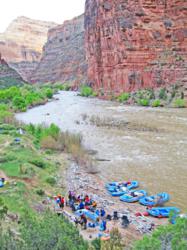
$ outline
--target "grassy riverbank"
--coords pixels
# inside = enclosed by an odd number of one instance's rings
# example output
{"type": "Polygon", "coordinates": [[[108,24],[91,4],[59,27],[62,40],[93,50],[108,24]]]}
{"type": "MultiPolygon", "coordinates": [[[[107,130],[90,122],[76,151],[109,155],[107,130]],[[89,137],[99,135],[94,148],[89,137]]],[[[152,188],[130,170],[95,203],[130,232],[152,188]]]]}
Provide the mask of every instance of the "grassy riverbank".
{"type": "Polygon", "coordinates": [[[106,97],[104,93],[105,92],[100,91],[96,92],[90,87],[86,86],[82,86],[80,90],[80,95],[84,97],[96,97],[96,96],[104,98],[105,97],[113,101],[117,101],[121,103],[132,105],[136,105],[155,108],[158,107],[165,107],[182,108],[186,107],[187,103],[185,99],[185,91],[183,87],[176,85],[172,85],[174,86],[170,86],[156,89],[146,89],[140,90],[130,93],[128,93],[124,92],[118,95],[113,94],[115,93],[109,93],[106,97]]]}
{"type": "MultiPolygon", "coordinates": [[[[59,133],[59,129],[54,125],[48,128],[42,126],[38,127],[30,126],[11,124],[0,124],[0,176],[6,179],[7,183],[4,187],[0,189],[0,212],[1,216],[0,225],[2,229],[0,236],[0,244],[2,249],[32,249],[87,249],[87,245],[79,235],[77,229],[70,224],[65,218],[59,218],[54,214],[50,212],[45,212],[46,207],[43,203],[44,197],[51,197],[59,193],[65,194],[65,188],[63,188],[63,176],[66,168],[65,149],[60,151],[52,149],[49,144],[48,149],[42,146],[42,139],[49,135],[53,138],[59,133]],[[37,238],[32,242],[32,235],[37,238]],[[32,133],[33,129],[40,132],[32,133]],[[20,127],[22,130],[23,134],[20,134],[20,127]],[[28,224],[32,225],[32,228],[28,227],[28,224]],[[76,245],[78,240],[79,246],[76,245]],[[14,248],[12,244],[14,240],[14,248]]],[[[68,134],[65,138],[70,141],[72,135],[68,134]]],[[[71,140],[71,146],[75,145],[77,142],[71,140]]],[[[68,144],[64,143],[65,147],[68,144]]]]}

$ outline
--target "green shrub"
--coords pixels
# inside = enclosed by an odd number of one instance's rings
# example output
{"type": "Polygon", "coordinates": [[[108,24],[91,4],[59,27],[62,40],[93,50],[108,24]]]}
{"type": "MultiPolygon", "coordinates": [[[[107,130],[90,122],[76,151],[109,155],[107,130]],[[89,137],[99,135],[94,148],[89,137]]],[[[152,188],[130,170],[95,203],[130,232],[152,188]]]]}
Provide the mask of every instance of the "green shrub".
{"type": "Polygon", "coordinates": [[[176,99],[174,102],[174,107],[179,108],[185,108],[186,104],[185,106],[185,100],[183,99],[176,99]]]}
{"type": "Polygon", "coordinates": [[[46,182],[52,186],[54,186],[56,183],[56,179],[53,177],[47,177],[46,180],[46,182]]]}
{"type": "Polygon", "coordinates": [[[26,103],[25,98],[24,98],[20,96],[15,96],[13,99],[13,106],[18,110],[22,111],[26,111],[27,104],[26,103]]]}
{"type": "Polygon", "coordinates": [[[82,236],[80,236],[78,229],[63,216],[59,216],[51,212],[48,211],[41,215],[42,216],[37,216],[31,215],[27,213],[21,217],[21,223],[19,233],[19,237],[15,237],[15,235],[10,231],[0,230],[0,249],[21,250],[47,250],[45,249],[51,250],[55,249],[64,250],[88,250],[88,243],[83,240],[82,236]]]}
{"type": "Polygon", "coordinates": [[[27,106],[36,104],[42,101],[42,98],[41,94],[31,91],[33,92],[31,92],[24,94],[23,95],[25,99],[27,106]]]}
{"type": "Polygon", "coordinates": [[[53,96],[53,91],[52,90],[48,88],[48,89],[45,90],[45,94],[47,98],[51,99],[53,96]]]}
{"type": "Polygon", "coordinates": [[[41,189],[37,189],[36,191],[36,195],[37,194],[40,196],[44,196],[45,195],[45,191],[41,189]]]}
{"type": "Polygon", "coordinates": [[[101,239],[99,238],[97,238],[93,240],[92,243],[91,243],[94,249],[95,250],[101,250],[101,239]]]}
{"type": "Polygon", "coordinates": [[[8,111],[9,108],[8,105],[4,104],[0,104],[0,112],[3,111],[8,111]]]}
{"type": "Polygon", "coordinates": [[[62,89],[60,90],[69,91],[71,89],[71,85],[67,84],[63,84],[62,87],[62,89]]]}
{"type": "Polygon", "coordinates": [[[167,89],[163,88],[161,90],[160,88],[159,97],[160,99],[165,100],[167,99],[167,95],[166,90],[167,89]]]}
{"type": "Polygon", "coordinates": [[[119,96],[118,96],[117,100],[120,102],[125,102],[130,98],[130,94],[128,93],[123,93],[119,96]]]}
{"type": "Polygon", "coordinates": [[[175,250],[179,250],[177,249],[183,250],[187,249],[187,223],[187,219],[185,218],[179,218],[181,219],[177,219],[176,224],[173,225],[171,224],[165,226],[161,226],[157,229],[155,230],[151,236],[146,236],[141,240],[136,242],[134,247],[133,250],[149,250],[149,249],[153,250],[170,249],[175,250]]]}
{"type": "Polygon", "coordinates": [[[90,87],[86,86],[82,86],[81,89],[80,95],[84,97],[88,97],[93,95],[93,89],[90,87]]]}
{"type": "Polygon", "coordinates": [[[160,107],[161,105],[161,103],[159,99],[157,99],[152,102],[152,107],[160,107]]]}
{"type": "Polygon", "coordinates": [[[60,132],[60,128],[54,124],[51,124],[49,127],[41,125],[35,126],[32,124],[26,126],[26,130],[32,134],[38,141],[39,139],[39,143],[42,139],[42,138],[50,136],[56,140],[59,136],[60,132]]]}
{"type": "Polygon", "coordinates": [[[144,106],[149,106],[149,100],[147,99],[139,99],[138,102],[139,105],[144,106]]]}
{"type": "Polygon", "coordinates": [[[30,163],[38,167],[38,168],[45,169],[47,166],[46,162],[45,162],[41,159],[33,159],[28,162],[30,163]]]}
{"type": "Polygon", "coordinates": [[[3,123],[8,121],[6,120],[12,119],[14,115],[12,115],[14,114],[8,111],[0,111],[0,122],[3,123]]]}
{"type": "Polygon", "coordinates": [[[94,91],[92,95],[93,97],[97,97],[98,95],[98,93],[94,91]]]}
{"type": "Polygon", "coordinates": [[[0,224],[1,222],[1,221],[7,213],[8,212],[8,208],[7,207],[4,203],[1,197],[0,198],[0,224]]]}

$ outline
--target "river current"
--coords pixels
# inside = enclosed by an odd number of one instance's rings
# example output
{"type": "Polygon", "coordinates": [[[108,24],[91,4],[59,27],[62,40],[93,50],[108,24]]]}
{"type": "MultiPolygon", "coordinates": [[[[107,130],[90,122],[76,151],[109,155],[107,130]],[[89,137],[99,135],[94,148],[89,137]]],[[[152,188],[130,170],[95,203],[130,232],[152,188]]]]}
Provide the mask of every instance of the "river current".
{"type": "Polygon", "coordinates": [[[47,124],[54,123],[58,125],[63,131],[69,131],[82,134],[84,143],[87,148],[97,151],[97,158],[104,159],[107,161],[98,161],[99,176],[106,182],[113,180],[138,180],[140,183],[140,187],[146,189],[149,194],[155,194],[162,191],[170,193],[171,199],[168,205],[177,206],[186,212],[187,207],[187,109],[155,108],[151,108],[132,106],[126,106],[118,103],[91,98],[84,98],[79,96],[74,92],[61,92],[55,96],[58,100],[50,102],[43,106],[36,107],[29,110],[25,113],[17,114],[17,119],[26,123],[38,124],[43,123],[47,124]]]}

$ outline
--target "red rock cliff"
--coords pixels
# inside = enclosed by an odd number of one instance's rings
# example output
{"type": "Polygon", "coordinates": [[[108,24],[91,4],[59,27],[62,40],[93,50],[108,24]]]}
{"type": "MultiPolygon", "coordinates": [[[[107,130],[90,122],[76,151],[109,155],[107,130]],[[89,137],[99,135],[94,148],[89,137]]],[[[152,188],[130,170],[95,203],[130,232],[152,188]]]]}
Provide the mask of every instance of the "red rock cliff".
{"type": "Polygon", "coordinates": [[[187,65],[185,64],[187,59],[187,2],[183,0],[87,0],[85,7],[85,28],[86,54],[88,61],[88,75],[89,81],[97,90],[101,90],[108,94],[112,92],[119,93],[123,91],[131,91],[148,87],[159,87],[163,85],[178,83],[185,83],[187,80],[187,65]]]}
{"type": "Polygon", "coordinates": [[[78,84],[86,82],[87,67],[85,55],[84,42],[84,15],[80,16],[68,21],[66,21],[61,25],[59,25],[49,30],[48,36],[48,40],[43,49],[43,52],[41,60],[35,71],[33,73],[31,79],[32,82],[56,82],[58,81],[63,83],[66,82],[76,83],[78,84]]]}

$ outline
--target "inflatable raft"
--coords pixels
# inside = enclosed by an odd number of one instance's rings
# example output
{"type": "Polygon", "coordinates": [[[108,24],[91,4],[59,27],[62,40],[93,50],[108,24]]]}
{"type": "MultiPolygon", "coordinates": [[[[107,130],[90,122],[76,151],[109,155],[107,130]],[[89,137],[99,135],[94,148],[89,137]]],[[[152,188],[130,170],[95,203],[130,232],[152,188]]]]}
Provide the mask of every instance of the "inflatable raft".
{"type": "Polygon", "coordinates": [[[137,188],[139,184],[138,181],[131,181],[130,184],[127,184],[124,182],[125,183],[113,182],[111,186],[110,184],[112,183],[107,184],[106,187],[107,185],[107,190],[111,193],[115,192],[117,194],[112,196],[119,196],[125,194],[126,191],[132,189],[137,188]]]}
{"type": "Polygon", "coordinates": [[[178,214],[180,213],[180,209],[175,207],[154,207],[156,208],[148,209],[147,212],[152,216],[161,218],[164,217],[169,217],[170,213],[178,214]]]}
{"type": "Polygon", "coordinates": [[[156,195],[152,196],[146,196],[142,198],[139,200],[140,204],[147,206],[150,206],[161,205],[169,200],[170,198],[168,193],[163,192],[156,195]]]}
{"type": "Polygon", "coordinates": [[[75,213],[75,215],[80,216],[83,214],[88,218],[93,221],[97,222],[99,218],[99,217],[96,213],[92,213],[92,212],[86,209],[81,209],[83,210],[77,210],[75,213]]]}
{"type": "Polygon", "coordinates": [[[121,201],[130,203],[135,202],[136,202],[143,197],[147,195],[147,192],[144,190],[134,190],[121,196],[120,199],[121,201]]]}

